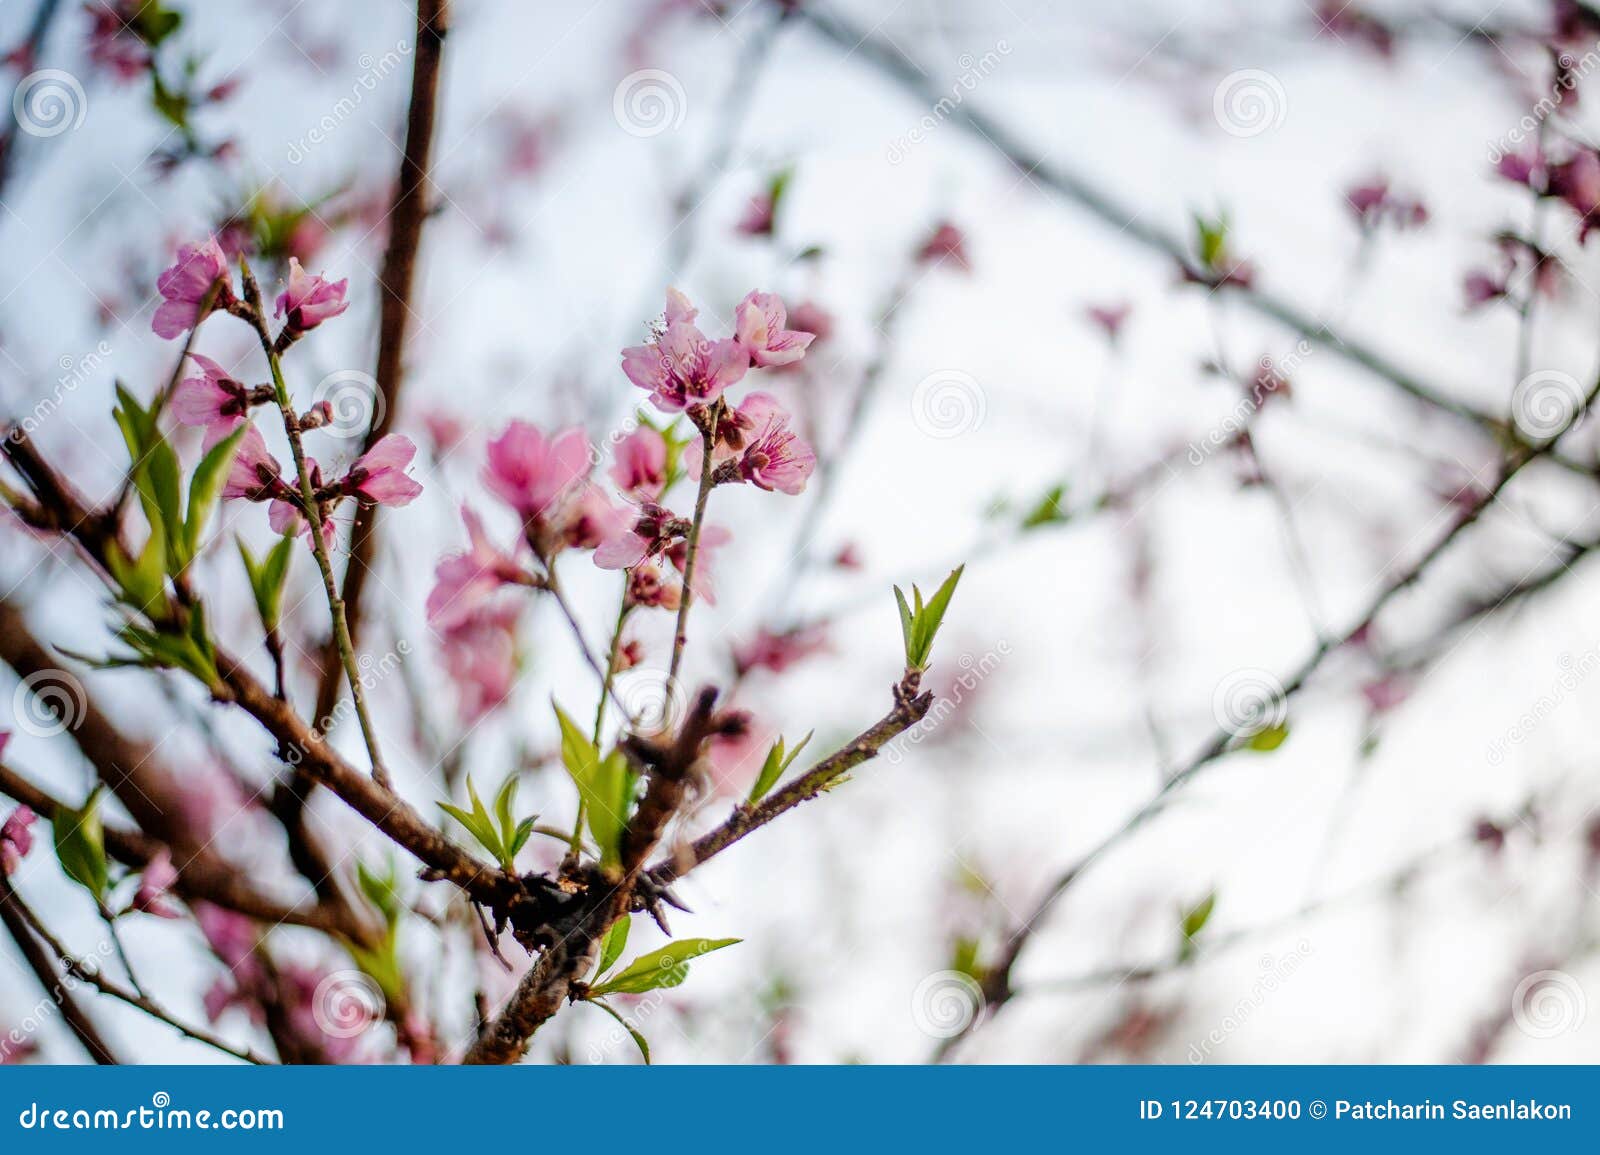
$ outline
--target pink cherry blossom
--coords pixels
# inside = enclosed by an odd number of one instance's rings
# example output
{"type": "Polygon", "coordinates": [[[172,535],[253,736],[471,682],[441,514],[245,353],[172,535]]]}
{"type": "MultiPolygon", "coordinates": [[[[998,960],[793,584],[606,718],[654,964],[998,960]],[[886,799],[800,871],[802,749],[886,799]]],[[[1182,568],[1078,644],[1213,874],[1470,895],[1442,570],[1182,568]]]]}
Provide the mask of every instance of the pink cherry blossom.
{"type": "Polygon", "coordinates": [[[679,412],[692,405],[714,403],[725,389],[738,382],[750,366],[750,353],[735,339],[710,340],[688,320],[669,320],[663,333],[653,342],[623,349],[621,366],[632,384],[651,392],[652,401],[664,412],[679,412]]]}
{"type": "Polygon", "coordinates": [[[169,850],[163,848],[149,860],[142,874],[140,882],[129,909],[162,918],[175,919],[180,917],[180,911],[172,905],[168,898],[168,892],[177,881],[178,874],[172,863],[169,850]]]}
{"type": "Polygon", "coordinates": [[[165,339],[172,339],[195,327],[202,318],[202,306],[215,287],[214,307],[230,297],[227,259],[215,237],[211,237],[201,244],[187,244],[180,247],[175,264],[163,272],[157,280],[157,289],[164,300],[155,313],[152,324],[153,332],[165,339]]]}
{"type": "Polygon", "coordinates": [[[296,257],[289,259],[289,279],[286,289],[276,300],[276,316],[282,318],[287,315],[286,327],[293,333],[303,333],[342,313],[349,307],[345,297],[348,279],[330,283],[321,276],[305,273],[296,257]]]}
{"type": "Polygon", "coordinates": [[[0,827],[0,873],[11,876],[19,868],[22,859],[32,848],[33,840],[30,828],[37,819],[35,812],[26,805],[19,805],[0,827]]]}
{"type": "Polygon", "coordinates": [[[1089,321],[1101,330],[1109,341],[1115,343],[1119,337],[1122,329],[1132,311],[1131,305],[1126,302],[1119,302],[1114,304],[1100,305],[1090,305],[1085,308],[1085,315],[1089,321]]]}
{"type": "Polygon", "coordinates": [[[628,577],[627,602],[632,606],[664,609],[670,611],[677,610],[681,603],[681,584],[674,579],[669,579],[664,571],[660,558],[651,558],[629,568],[628,577]]]}
{"type": "MultiPolygon", "coordinates": [[[[737,458],[740,477],[765,490],[778,490],[791,495],[801,494],[817,463],[813,448],[789,428],[790,416],[772,395],[758,391],[750,394],[725,420],[714,456],[714,466],[737,458]]],[[[685,449],[685,466],[690,476],[699,479],[704,450],[694,443],[685,449]]]]}
{"type": "Polygon", "coordinates": [[[423,486],[405,473],[415,456],[416,448],[410,438],[397,434],[387,434],[353,464],[341,484],[344,491],[375,504],[399,507],[408,504],[423,492],[423,486]]]}
{"type": "Polygon", "coordinates": [[[805,658],[827,651],[829,647],[825,628],[814,626],[777,633],[762,628],[747,642],[734,648],[733,657],[736,670],[741,676],[758,668],[781,674],[805,658]]]}
{"type": "Polygon", "coordinates": [[[632,514],[631,507],[618,508],[600,487],[586,483],[580,487],[575,496],[565,503],[561,520],[561,539],[568,547],[579,549],[596,549],[616,533],[618,524],[625,524],[632,514]]]}
{"type": "Polygon", "coordinates": [[[679,322],[691,323],[698,317],[698,311],[686,294],[675,288],[669,287],[666,292],[666,302],[663,321],[668,325],[679,322]]]}
{"type": "Polygon", "coordinates": [[[927,263],[942,263],[947,261],[962,271],[970,271],[971,266],[966,247],[964,233],[951,222],[941,222],[917,252],[917,260],[927,263]]]}
{"type": "MultiPolygon", "coordinates": [[[[276,498],[271,501],[268,508],[268,524],[280,536],[305,535],[310,540],[310,526],[299,504],[289,498],[276,498]]],[[[321,529],[324,542],[331,542],[336,534],[336,527],[331,518],[324,516],[321,529]]]]}
{"type": "Polygon", "coordinates": [[[467,506],[460,511],[469,537],[468,551],[448,556],[439,562],[435,572],[436,582],[426,602],[426,618],[435,629],[448,630],[460,625],[480,610],[494,593],[505,585],[519,583],[525,578],[525,572],[512,553],[502,550],[490,541],[479,516],[467,506]]]}
{"type": "Polygon", "coordinates": [[[516,680],[518,658],[515,633],[521,606],[509,605],[481,607],[446,630],[440,638],[445,670],[457,688],[459,712],[464,723],[471,725],[508,700],[516,680]]]}
{"type": "Polygon", "coordinates": [[[774,229],[776,204],[770,192],[764,192],[750,197],[744,214],[736,225],[736,231],[746,236],[771,236],[774,229]]]}
{"type": "Polygon", "coordinates": [[[631,506],[614,507],[609,523],[601,528],[600,540],[594,555],[594,563],[602,569],[631,569],[645,560],[652,552],[657,536],[650,528],[650,518],[631,506]]]}
{"type": "MultiPolygon", "coordinates": [[[[722,526],[703,525],[700,532],[696,552],[695,570],[691,588],[695,597],[713,606],[716,601],[713,577],[717,552],[732,539],[732,532],[722,526]]],[[[676,541],[665,549],[665,556],[680,573],[684,573],[687,561],[688,543],[686,538],[676,541]]]]}
{"type": "MultiPolygon", "coordinates": [[[[224,499],[266,500],[282,493],[287,488],[281,478],[281,466],[268,450],[259,428],[251,424],[238,444],[222,494],[224,499]]],[[[228,434],[219,426],[212,426],[208,431],[208,447],[228,434]]]]}
{"type": "Polygon", "coordinates": [[[199,354],[191,354],[190,359],[201,369],[201,376],[184,378],[174,390],[170,400],[174,417],[182,424],[209,428],[220,425],[224,433],[231,433],[248,414],[249,400],[248,391],[244,385],[230,376],[216,361],[199,354]]]}
{"type": "Polygon", "coordinates": [[[736,308],[736,338],[748,351],[752,361],[756,366],[786,365],[800,360],[815,337],[812,333],[786,329],[787,317],[785,306],[775,294],[753,291],[744,298],[736,308]]]}
{"type": "Polygon", "coordinates": [[[537,428],[525,422],[513,421],[499,437],[489,443],[484,480],[487,487],[528,521],[543,517],[587,473],[590,463],[588,442],[582,430],[575,427],[548,438],[537,428]]]}
{"type": "Polygon", "coordinates": [[[609,472],[610,477],[625,495],[648,500],[657,498],[665,481],[667,446],[662,434],[650,426],[642,425],[617,443],[614,453],[614,463],[609,472]]]}

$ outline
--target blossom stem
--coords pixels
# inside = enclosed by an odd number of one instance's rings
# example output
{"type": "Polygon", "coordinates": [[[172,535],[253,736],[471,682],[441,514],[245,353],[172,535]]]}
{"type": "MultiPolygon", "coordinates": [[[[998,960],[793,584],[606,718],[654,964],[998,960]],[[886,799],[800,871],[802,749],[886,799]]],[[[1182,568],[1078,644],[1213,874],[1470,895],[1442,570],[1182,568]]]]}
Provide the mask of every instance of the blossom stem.
{"type": "Polygon", "coordinates": [[[242,277],[254,324],[269,365],[276,399],[291,448],[298,478],[300,498],[308,523],[312,549],[320,571],[329,608],[335,642],[350,690],[355,710],[371,762],[373,780],[386,789],[392,789],[392,781],[382,758],[376,731],[369,714],[345,611],[322,532],[322,518],[302,441],[301,433],[273,339],[268,329],[259,290],[246,262],[241,258],[242,277]]]}
{"type": "Polygon", "coordinates": [[[693,584],[698,557],[699,542],[710,492],[714,485],[714,470],[711,466],[715,445],[715,435],[718,423],[717,414],[714,410],[709,417],[702,432],[704,443],[704,463],[699,480],[692,520],[687,539],[682,588],[668,677],[666,700],[670,702],[675,692],[687,638],[688,619],[693,600],[693,584]]]}
{"type": "MultiPolygon", "coordinates": [[[[592,742],[598,748],[601,741],[608,698],[611,694],[613,682],[620,653],[623,630],[631,609],[628,602],[626,584],[623,594],[602,681],[593,730],[592,742]]],[[[577,815],[570,840],[571,854],[575,858],[581,850],[582,832],[587,816],[585,803],[580,795],[577,815]]]]}

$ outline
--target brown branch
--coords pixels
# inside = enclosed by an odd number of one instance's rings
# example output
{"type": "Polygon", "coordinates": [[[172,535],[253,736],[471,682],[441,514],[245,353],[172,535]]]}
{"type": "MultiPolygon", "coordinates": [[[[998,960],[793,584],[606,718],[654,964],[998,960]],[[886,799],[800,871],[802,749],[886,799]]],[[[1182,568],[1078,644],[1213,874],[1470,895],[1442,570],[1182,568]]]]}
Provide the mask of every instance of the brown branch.
{"type": "MultiPolygon", "coordinates": [[[[517,878],[485,865],[450,842],[403,799],[345,761],[317,731],[252,675],[245,663],[218,646],[215,659],[221,682],[208,688],[218,700],[236,702],[257,720],[314,780],[329,787],[342,800],[425,865],[431,878],[448,879],[490,907],[502,907],[521,896],[524,889],[517,878]]],[[[108,550],[116,540],[116,530],[90,511],[80,494],[44,461],[22,429],[0,429],[0,450],[25,477],[37,502],[48,511],[49,523],[72,536],[104,575],[108,550]]],[[[173,602],[167,609],[176,614],[182,607],[173,602]]]]}
{"type": "MultiPolygon", "coordinates": [[[[1062,163],[1052,162],[1047,153],[1027,144],[1005,124],[966,101],[951,106],[948,92],[938,90],[935,77],[919,68],[886,39],[813,2],[797,7],[798,17],[846,53],[849,59],[867,62],[923,104],[949,109],[948,120],[1000,155],[1020,173],[1145,248],[1187,266],[1191,260],[1186,246],[1172,235],[1062,163]]],[[[1376,351],[1302,312],[1297,306],[1258,287],[1230,285],[1226,288],[1254,311],[1285,326],[1420,402],[1496,434],[1505,431],[1505,422],[1456,399],[1438,387],[1419,378],[1376,351]]]]}
{"type": "Polygon", "coordinates": [[[48,953],[31,931],[21,908],[21,902],[4,873],[0,871],[0,920],[11,936],[48,997],[60,1007],[64,1021],[94,1062],[101,1065],[116,1065],[120,1062],[91,1019],[64,984],[63,978],[57,973],[48,953]]]}
{"type": "Polygon", "coordinates": [[[151,1017],[172,1027],[182,1035],[246,1062],[261,1065],[272,1065],[272,1060],[262,1057],[247,1047],[237,1048],[220,1037],[202,1028],[181,1022],[142,991],[129,990],[103,974],[99,969],[86,966],[71,953],[50,931],[7,882],[4,890],[0,890],[0,901],[12,906],[26,925],[53,953],[70,976],[91,986],[108,996],[144,1012],[151,1017]]]}
{"type": "MultiPolygon", "coordinates": [[[[1190,761],[1167,778],[1153,796],[1057,877],[1029,913],[1012,932],[995,963],[987,968],[982,985],[988,1012],[980,1021],[987,1022],[1014,996],[1013,974],[1022,953],[1038,926],[1063,895],[1101,858],[1165,809],[1175,795],[1220,758],[1238,748],[1243,739],[1233,731],[1220,727],[1190,761]]],[[[1430,567],[1491,506],[1514,477],[1530,463],[1550,456],[1558,443],[1600,393],[1599,382],[1588,393],[1568,423],[1553,436],[1535,444],[1521,444],[1511,450],[1498,478],[1420,557],[1386,585],[1370,601],[1356,623],[1337,636],[1322,639],[1296,669],[1279,682],[1285,702],[1305,686],[1327,658],[1372,626],[1386,607],[1403,592],[1416,584],[1430,567]]],[[[962,1032],[941,1042],[935,1058],[947,1057],[981,1022],[975,1018],[962,1032]]]]}
{"type": "MultiPolygon", "coordinates": [[[[175,888],[184,899],[206,901],[267,923],[302,926],[366,943],[372,931],[362,923],[354,923],[336,908],[305,900],[288,906],[259,890],[234,866],[210,856],[178,856],[173,859],[179,876],[175,888]]],[[[106,847],[111,856],[133,870],[141,870],[166,844],[139,831],[108,823],[105,828],[106,847]]],[[[0,764],[0,793],[30,807],[46,821],[51,821],[66,804],[8,768],[0,764]]]]}
{"type": "Polygon", "coordinates": [[[651,871],[641,867],[680,805],[685,781],[706,738],[723,723],[711,710],[716,694],[704,690],[678,736],[668,745],[635,738],[627,744],[632,756],[651,765],[651,783],[623,838],[623,881],[593,899],[571,929],[549,947],[525,976],[498,1017],[485,1027],[462,1061],[471,1064],[516,1062],[534,1034],[573,994],[574,985],[593,965],[601,938],[612,923],[642,903],[648,910],[668,884],[785,812],[836,784],[844,773],[875,756],[884,745],[924,718],[933,701],[931,692],[919,692],[920,674],[908,672],[894,690],[895,707],[885,718],[756,807],[741,807],[728,821],[651,871]],[[647,880],[648,893],[638,893],[647,880]]]}
{"type": "Polygon", "coordinates": [[[908,673],[894,689],[895,706],[887,715],[832,755],[755,806],[740,806],[724,823],[699,838],[650,871],[651,880],[662,887],[683,876],[777,817],[826,791],[852,769],[875,757],[888,743],[921,721],[932,705],[932,692],[919,692],[920,674],[908,673]]]}
{"type": "MultiPolygon", "coordinates": [[[[417,258],[423,227],[429,213],[428,183],[438,103],[443,46],[450,24],[450,0],[418,0],[416,45],[405,141],[389,223],[389,238],[379,278],[380,314],[375,378],[379,392],[363,449],[369,449],[391,430],[399,412],[405,381],[404,356],[411,316],[417,258]]],[[[342,591],[351,638],[359,638],[363,624],[364,592],[376,549],[378,507],[362,502],[353,526],[342,591]]],[[[338,656],[330,644],[324,658],[314,717],[329,717],[339,694],[338,656]]]]}

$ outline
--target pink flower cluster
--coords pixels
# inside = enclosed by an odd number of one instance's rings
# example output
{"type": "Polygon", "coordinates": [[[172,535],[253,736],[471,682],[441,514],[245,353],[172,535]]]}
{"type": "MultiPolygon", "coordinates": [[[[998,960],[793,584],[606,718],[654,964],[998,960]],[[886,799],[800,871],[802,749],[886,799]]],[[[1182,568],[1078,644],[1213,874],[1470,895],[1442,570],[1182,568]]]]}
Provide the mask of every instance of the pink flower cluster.
{"type": "MultiPolygon", "coordinates": [[[[506,586],[542,586],[532,563],[548,569],[564,550],[591,551],[599,568],[626,571],[628,604],[674,610],[682,603],[691,522],[670,509],[662,499],[680,474],[700,480],[709,442],[714,484],[747,482],[761,489],[799,495],[816,465],[814,450],[790,427],[790,416],[772,395],[757,391],[732,407],[724,394],[752,369],[791,366],[803,357],[815,334],[788,328],[787,310],[775,294],[752,292],[736,306],[734,336],[711,340],[695,325],[698,311],[682,293],[669,289],[664,315],[648,343],[623,350],[622,370],[667,415],[687,413],[698,435],[688,442],[647,422],[613,438],[608,490],[591,474],[596,459],[582,430],[573,428],[549,434],[524,421],[514,421],[487,445],[484,487],[518,519],[521,535],[507,547],[493,540],[475,511],[463,509],[469,547],[440,561],[427,603],[428,620],[439,633],[446,661],[472,710],[503,702],[514,673],[514,647],[507,641],[516,619],[495,596],[506,586]]],[[[714,601],[715,553],[732,538],[723,526],[701,526],[692,592],[706,602],[714,601]]]]}

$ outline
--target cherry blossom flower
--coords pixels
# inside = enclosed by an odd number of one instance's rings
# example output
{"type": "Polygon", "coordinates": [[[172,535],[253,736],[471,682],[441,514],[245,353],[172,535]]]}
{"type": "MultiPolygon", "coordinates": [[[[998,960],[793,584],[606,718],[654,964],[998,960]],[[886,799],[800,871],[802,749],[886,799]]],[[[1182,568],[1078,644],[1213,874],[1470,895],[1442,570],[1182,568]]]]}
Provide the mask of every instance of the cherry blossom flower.
{"type": "Polygon", "coordinates": [[[737,232],[743,235],[755,237],[771,236],[774,230],[776,205],[774,198],[770,192],[764,192],[750,197],[743,215],[735,226],[737,232]]]}
{"type": "Polygon", "coordinates": [[[666,442],[661,433],[648,425],[641,425],[617,443],[614,453],[614,462],[608,474],[623,494],[645,500],[652,500],[659,496],[665,480],[667,452],[666,442]]]}
{"type": "Polygon", "coordinates": [[[783,365],[799,361],[814,338],[813,334],[785,328],[787,317],[785,307],[775,294],[751,291],[736,308],[736,339],[749,353],[752,363],[758,366],[783,365]]]}
{"type": "Polygon", "coordinates": [[[1379,176],[1349,189],[1344,193],[1345,201],[1363,230],[1370,231],[1386,223],[1399,230],[1421,227],[1428,222],[1430,215],[1425,205],[1418,198],[1395,193],[1386,178],[1379,176]]]}
{"type": "Polygon", "coordinates": [[[521,583],[526,575],[514,555],[499,548],[490,541],[480,517],[465,505],[460,513],[468,533],[469,547],[467,551],[449,556],[440,561],[435,571],[436,581],[426,603],[427,620],[435,629],[448,630],[459,626],[481,610],[489,598],[504,585],[521,583]]]}
{"type": "Polygon", "coordinates": [[[917,252],[917,260],[926,263],[942,263],[947,261],[963,272],[970,271],[971,266],[965,243],[965,234],[951,222],[941,222],[917,252]]]}
{"type": "Polygon", "coordinates": [[[630,606],[664,609],[670,611],[676,611],[681,603],[681,585],[665,575],[659,558],[652,558],[634,565],[629,569],[626,599],[630,606]]]}
{"type": "Polygon", "coordinates": [[[168,893],[179,877],[172,863],[169,850],[162,848],[146,865],[137,890],[130,906],[130,910],[147,913],[160,918],[175,919],[180,917],[180,911],[168,900],[168,893]]]}
{"type": "Polygon", "coordinates": [[[375,504],[396,507],[407,505],[423,492],[423,486],[405,473],[415,455],[416,447],[409,438],[398,434],[387,434],[352,464],[341,484],[343,491],[375,504]]]}
{"type": "Polygon", "coordinates": [[[349,306],[345,298],[348,279],[330,283],[321,276],[305,273],[297,258],[291,257],[289,261],[289,279],[285,291],[277,298],[275,315],[281,318],[287,316],[286,327],[293,334],[302,334],[315,328],[323,322],[343,313],[349,306]]]}
{"type": "MultiPolygon", "coordinates": [[[[695,597],[713,606],[716,601],[713,579],[716,553],[732,539],[732,532],[722,526],[703,525],[699,533],[693,582],[691,587],[695,597]]],[[[665,548],[665,556],[681,574],[685,572],[687,560],[688,543],[686,538],[681,538],[665,548]]]]}
{"type": "MultiPolygon", "coordinates": [[[[251,423],[238,445],[222,493],[224,499],[266,500],[282,494],[287,488],[281,477],[281,466],[268,450],[264,439],[258,427],[251,423]]],[[[227,435],[218,425],[208,430],[207,448],[227,435]]]]}
{"type": "Polygon", "coordinates": [[[442,656],[446,672],[457,689],[458,709],[464,724],[473,724],[508,700],[515,683],[518,665],[515,631],[521,608],[515,604],[479,608],[450,627],[441,637],[442,656]]]}
{"type": "Polygon", "coordinates": [[[815,626],[777,633],[762,628],[747,642],[735,647],[733,654],[735,669],[742,676],[756,669],[762,669],[781,674],[800,661],[828,650],[829,646],[825,628],[815,626]]]}
{"type": "Polygon", "coordinates": [[[30,828],[38,817],[28,805],[19,805],[0,827],[0,874],[11,875],[19,868],[22,859],[32,848],[33,840],[30,828]]]}
{"type": "Polygon", "coordinates": [[[598,527],[599,540],[594,557],[595,565],[605,569],[627,569],[638,565],[647,558],[662,553],[685,525],[669,510],[648,502],[637,508],[630,506],[613,507],[604,524],[598,527]]]}
{"type": "Polygon", "coordinates": [[[199,354],[190,354],[190,359],[200,368],[201,376],[184,378],[174,390],[171,399],[171,410],[180,424],[210,428],[219,427],[223,435],[230,433],[247,417],[250,405],[249,392],[243,384],[233,378],[214,360],[199,354]]]}
{"type": "Polygon", "coordinates": [[[697,313],[686,297],[676,290],[669,290],[662,331],[647,344],[625,348],[622,352],[622,370],[633,384],[650,392],[654,403],[665,412],[680,412],[688,406],[715,402],[725,389],[738,382],[749,368],[751,355],[736,339],[709,340],[692,322],[697,313]]]}
{"type": "Polygon", "coordinates": [[[165,339],[172,339],[195,327],[203,317],[202,307],[215,288],[213,307],[227,301],[230,296],[227,259],[214,236],[200,244],[186,244],[179,248],[176,263],[158,276],[157,289],[164,300],[155,313],[152,324],[153,332],[165,339]]]}
{"type": "Polygon", "coordinates": [[[598,485],[584,484],[565,505],[562,516],[561,539],[566,546],[578,549],[595,549],[617,534],[618,524],[625,524],[632,511],[627,508],[618,508],[598,485]]]}
{"type": "Polygon", "coordinates": [[[513,421],[499,437],[489,443],[484,480],[490,491],[503,500],[527,522],[543,517],[587,473],[590,463],[588,442],[582,430],[575,427],[548,438],[537,428],[523,421],[513,421]]]}
{"type": "Polygon", "coordinates": [[[1089,321],[1103,332],[1108,341],[1115,343],[1120,336],[1123,327],[1132,311],[1132,306],[1126,302],[1119,302],[1114,304],[1086,306],[1084,312],[1089,321]]]}
{"type": "MultiPolygon", "coordinates": [[[[725,461],[737,460],[739,477],[767,491],[778,490],[793,496],[801,493],[816,466],[816,456],[811,446],[789,428],[790,416],[771,394],[753,391],[732,413],[726,416],[718,435],[719,442],[713,457],[713,468],[725,461]]],[[[692,478],[699,479],[704,449],[692,443],[685,451],[685,466],[692,478]]]]}

